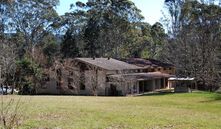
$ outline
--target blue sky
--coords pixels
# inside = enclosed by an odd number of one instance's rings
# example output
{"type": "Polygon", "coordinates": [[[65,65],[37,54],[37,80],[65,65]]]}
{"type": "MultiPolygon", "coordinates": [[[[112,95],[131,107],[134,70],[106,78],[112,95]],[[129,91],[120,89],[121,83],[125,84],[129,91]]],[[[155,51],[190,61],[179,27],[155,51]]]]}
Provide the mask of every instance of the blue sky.
{"type": "MultiPolygon", "coordinates": [[[[159,21],[162,16],[161,10],[163,9],[164,0],[132,0],[136,5],[142,12],[142,15],[145,17],[145,21],[151,24],[153,24],[158,21],[159,21]]],[[[66,12],[70,11],[69,8],[70,10],[70,5],[71,3],[75,3],[76,1],[80,1],[84,2],[88,0],[60,0],[60,4],[57,8],[58,13],[61,15],[65,13],[66,12]]]]}

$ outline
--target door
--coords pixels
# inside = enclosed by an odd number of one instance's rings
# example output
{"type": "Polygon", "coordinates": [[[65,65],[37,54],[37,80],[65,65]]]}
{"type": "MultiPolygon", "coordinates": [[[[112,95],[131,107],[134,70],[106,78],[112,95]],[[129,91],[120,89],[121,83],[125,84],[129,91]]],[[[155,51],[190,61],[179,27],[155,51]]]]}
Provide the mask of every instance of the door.
{"type": "Polygon", "coordinates": [[[140,81],[139,84],[139,93],[144,93],[144,81],[140,81]]]}
{"type": "Polygon", "coordinates": [[[111,84],[110,87],[110,96],[117,96],[117,87],[115,85],[111,84]]]}

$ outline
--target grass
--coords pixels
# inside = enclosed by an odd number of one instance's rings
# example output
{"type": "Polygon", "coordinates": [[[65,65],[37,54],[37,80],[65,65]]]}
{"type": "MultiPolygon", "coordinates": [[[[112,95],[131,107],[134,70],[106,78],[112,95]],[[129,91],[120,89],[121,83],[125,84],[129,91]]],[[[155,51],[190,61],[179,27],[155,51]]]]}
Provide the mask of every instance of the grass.
{"type": "Polygon", "coordinates": [[[38,128],[77,129],[150,129],[197,129],[221,129],[221,95],[212,93],[200,92],[199,93],[173,94],[153,95],[134,97],[100,97],[66,96],[23,96],[22,99],[26,101],[25,111],[23,114],[26,120],[23,122],[22,129],[38,128]]]}

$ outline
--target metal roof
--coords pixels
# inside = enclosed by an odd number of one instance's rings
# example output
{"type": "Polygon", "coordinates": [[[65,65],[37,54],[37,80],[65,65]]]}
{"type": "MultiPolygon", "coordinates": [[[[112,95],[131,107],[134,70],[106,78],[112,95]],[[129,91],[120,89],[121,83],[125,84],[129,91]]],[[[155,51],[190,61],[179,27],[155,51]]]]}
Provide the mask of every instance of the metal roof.
{"type": "Polygon", "coordinates": [[[150,80],[154,79],[167,78],[172,77],[175,75],[171,75],[159,72],[151,72],[147,73],[137,73],[125,74],[109,75],[108,77],[115,79],[126,80],[130,81],[137,80],[139,81],[144,80],[150,80]]]}
{"type": "Polygon", "coordinates": [[[167,63],[165,63],[161,61],[153,59],[149,59],[135,58],[132,58],[128,59],[121,59],[124,61],[130,64],[136,65],[136,66],[148,68],[151,67],[164,67],[168,68],[175,67],[174,65],[167,63]]]}
{"type": "Polygon", "coordinates": [[[139,67],[135,65],[129,64],[125,62],[121,61],[111,58],[75,58],[75,60],[80,62],[92,65],[103,69],[110,70],[131,70],[142,69],[142,67],[139,67]]]}
{"type": "Polygon", "coordinates": [[[172,77],[167,80],[172,81],[191,81],[195,80],[195,78],[191,78],[187,77],[188,78],[182,78],[172,77]]]}

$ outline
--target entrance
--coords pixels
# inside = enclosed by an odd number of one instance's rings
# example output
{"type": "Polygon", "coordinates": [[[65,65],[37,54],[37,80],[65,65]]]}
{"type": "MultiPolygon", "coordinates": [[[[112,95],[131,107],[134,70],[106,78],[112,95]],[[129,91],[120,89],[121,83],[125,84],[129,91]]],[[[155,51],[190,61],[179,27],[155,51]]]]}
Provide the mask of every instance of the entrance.
{"type": "Polygon", "coordinates": [[[117,96],[117,87],[115,85],[111,84],[110,87],[110,96],[117,96]]]}
{"type": "Polygon", "coordinates": [[[139,84],[139,93],[144,93],[144,81],[140,81],[139,84]]]}
{"type": "Polygon", "coordinates": [[[154,90],[154,89],[153,85],[154,87],[153,80],[147,80],[145,81],[139,81],[139,93],[149,92],[154,90]]]}

